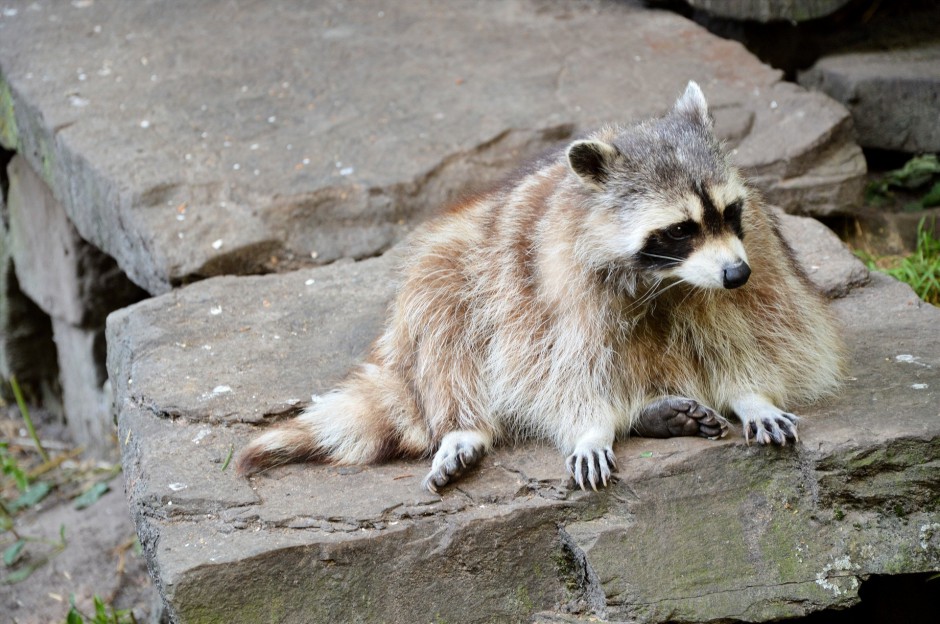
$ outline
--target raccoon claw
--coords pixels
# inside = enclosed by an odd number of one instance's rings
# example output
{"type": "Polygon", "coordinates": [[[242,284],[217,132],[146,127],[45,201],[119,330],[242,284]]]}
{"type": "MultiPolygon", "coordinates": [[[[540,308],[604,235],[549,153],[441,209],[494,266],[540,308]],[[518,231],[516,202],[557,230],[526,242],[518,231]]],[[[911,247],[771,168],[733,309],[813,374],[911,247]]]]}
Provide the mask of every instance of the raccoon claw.
{"type": "Polygon", "coordinates": [[[775,444],[785,446],[788,440],[794,443],[798,443],[799,439],[797,431],[797,425],[799,418],[794,414],[782,412],[772,415],[762,416],[745,423],[744,432],[746,443],[750,444],[752,437],[755,442],[762,445],[775,444]]]}
{"type": "Polygon", "coordinates": [[[729,424],[726,419],[710,408],[692,399],[674,396],[668,396],[646,406],[640,415],[634,429],[637,434],[644,437],[664,438],[682,436],[699,436],[711,439],[717,439],[727,436],[729,424]]]}
{"type": "Polygon", "coordinates": [[[477,464],[482,458],[485,452],[485,444],[476,434],[461,432],[455,432],[445,437],[433,460],[431,470],[423,480],[422,486],[437,495],[439,489],[457,478],[467,469],[477,464]]]}
{"type": "Polygon", "coordinates": [[[596,492],[599,486],[606,487],[612,479],[612,473],[617,470],[616,459],[611,447],[576,449],[574,453],[566,458],[566,465],[567,471],[581,489],[586,491],[589,487],[596,492]]]}

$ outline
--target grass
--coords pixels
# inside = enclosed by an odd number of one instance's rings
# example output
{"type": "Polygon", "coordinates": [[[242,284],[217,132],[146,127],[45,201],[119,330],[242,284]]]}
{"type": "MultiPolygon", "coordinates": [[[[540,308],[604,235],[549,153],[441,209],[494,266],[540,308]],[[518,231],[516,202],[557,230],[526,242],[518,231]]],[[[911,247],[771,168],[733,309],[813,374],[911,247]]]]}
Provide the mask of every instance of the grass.
{"type": "Polygon", "coordinates": [[[118,610],[111,606],[107,605],[99,596],[95,595],[93,600],[95,609],[94,614],[89,615],[79,611],[75,605],[74,596],[71,597],[70,603],[71,607],[66,618],[66,624],[136,624],[137,621],[133,614],[132,610],[118,610]]]}
{"type": "Polygon", "coordinates": [[[936,306],[940,306],[940,240],[933,235],[933,229],[925,226],[926,218],[922,218],[918,225],[916,250],[906,257],[888,256],[876,257],[863,251],[856,251],[857,255],[864,261],[870,270],[880,271],[908,284],[921,299],[936,306]]]}
{"type": "Polygon", "coordinates": [[[110,488],[106,483],[120,471],[120,466],[103,468],[93,461],[80,463],[73,461],[83,449],[60,449],[55,458],[50,456],[36,431],[30,412],[16,378],[11,378],[10,383],[22,421],[30,439],[24,443],[16,441],[15,432],[20,426],[11,421],[3,421],[4,432],[13,434],[0,443],[0,466],[2,473],[0,484],[0,534],[8,532],[13,539],[11,544],[6,539],[2,551],[3,568],[7,572],[0,581],[4,584],[13,584],[22,582],[66,548],[65,526],[60,527],[58,540],[27,535],[16,527],[17,517],[20,513],[35,507],[48,496],[56,492],[58,499],[72,499],[74,507],[81,509],[93,504],[110,488]],[[34,548],[45,544],[46,548],[34,548]]]}

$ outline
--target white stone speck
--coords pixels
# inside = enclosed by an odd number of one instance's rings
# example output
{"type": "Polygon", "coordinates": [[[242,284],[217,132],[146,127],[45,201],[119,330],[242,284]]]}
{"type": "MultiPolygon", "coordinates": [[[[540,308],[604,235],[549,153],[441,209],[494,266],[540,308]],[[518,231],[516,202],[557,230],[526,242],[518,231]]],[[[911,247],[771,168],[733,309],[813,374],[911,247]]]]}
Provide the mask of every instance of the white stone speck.
{"type": "Polygon", "coordinates": [[[260,148],[259,144],[255,143],[254,143],[250,145],[249,149],[252,150],[256,150],[260,148]]]}
{"type": "Polygon", "coordinates": [[[213,315],[220,315],[222,312],[222,307],[220,306],[214,306],[210,308],[210,314],[213,315]]]}
{"type": "Polygon", "coordinates": [[[775,109],[778,108],[778,105],[776,101],[771,101],[770,106],[771,109],[775,109]]]}
{"type": "Polygon", "coordinates": [[[158,81],[158,77],[156,74],[152,74],[150,77],[151,82],[156,82],[158,81]]]}
{"type": "Polygon", "coordinates": [[[71,94],[68,99],[71,106],[80,108],[86,106],[90,103],[88,99],[77,95],[71,94]]]}
{"type": "Polygon", "coordinates": [[[908,363],[912,364],[926,368],[932,368],[931,364],[927,364],[919,361],[921,357],[908,354],[901,354],[896,356],[895,357],[895,361],[898,362],[908,363]]]}
{"type": "Polygon", "coordinates": [[[313,259],[317,259],[319,254],[318,253],[317,251],[312,251],[310,254],[311,258],[313,259]]]}
{"type": "Polygon", "coordinates": [[[174,492],[182,490],[188,487],[187,485],[179,482],[176,482],[168,484],[168,488],[174,492]]]}
{"type": "Polygon", "coordinates": [[[232,392],[232,388],[227,385],[219,385],[212,389],[212,394],[219,394],[228,393],[232,392]]]}
{"type": "Polygon", "coordinates": [[[233,170],[239,170],[241,167],[239,163],[235,163],[234,165],[233,163],[233,170]]]}
{"type": "Polygon", "coordinates": [[[14,8],[4,8],[3,11],[3,16],[6,17],[13,17],[17,15],[18,13],[18,9],[14,8]]]}
{"type": "Polygon", "coordinates": [[[275,123],[276,121],[276,116],[274,116],[272,115],[267,118],[268,123],[275,123]]]}
{"type": "Polygon", "coordinates": [[[305,285],[309,286],[314,284],[316,280],[312,279],[308,279],[305,281],[305,285]]]}
{"type": "Polygon", "coordinates": [[[255,169],[253,172],[254,175],[256,176],[260,175],[260,171],[259,169],[255,169]]]}
{"type": "Polygon", "coordinates": [[[911,388],[917,390],[921,390],[926,389],[930,386],[929,385],[925,383],[916,383],[911,385],[911,388]]]}
{"type": "Polygon", "coordinates": [[[353,167],[346,167],[342,169],[341,169],[339,173],[343,176],[348,176],[355,172],[353,167]]]}
{"type": "Polygon", "coordinates": [[[309,158],[304,158],[302,161],[302,162],[304,165],[308,165],[310,162],[309,158]]]}
{"type": "Polygon", "coordinates": [[[211,429],[207,428],[203,428],[205,429],[200,430],[197,434],[192,440],[193,443],[198,444],[208,435],[211,433],[211,429]]]}
{"type": "Polygon", "coordinates": [[[140,122],[140,127],[144,129],[146,129],[150,127],[150,121],[145,119],[140,122]]]}
{"type": "Polygon", "coordinates": [[[176,215],[176,220],[179,221],[184,221],[185,219],[185,215],[183,214],[180,214],[176,215]]]}
{"type": "Polygon", "coordinates": [[[223,240],[221,239],[217,239],[211,244],[212,248],[217,250],[221,248],[223,245],[223,240]]]}

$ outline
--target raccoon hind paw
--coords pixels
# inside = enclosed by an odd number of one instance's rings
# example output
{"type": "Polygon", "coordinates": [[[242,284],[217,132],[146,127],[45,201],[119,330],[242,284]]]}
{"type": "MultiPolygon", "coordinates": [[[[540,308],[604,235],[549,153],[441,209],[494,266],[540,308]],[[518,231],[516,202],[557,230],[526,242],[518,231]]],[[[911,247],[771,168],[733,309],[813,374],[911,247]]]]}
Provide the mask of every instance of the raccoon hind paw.
{"type": "Polygon", "coordinates": [[[692,399],[678,396],[668,396],[650,403],[643,409],[633,428],[634,432],[642,437],[663,438],[683,436],[698,436],[710,439],[718,439],[726,436],[729,428],[728,421],[712,409],[692,399]]]}

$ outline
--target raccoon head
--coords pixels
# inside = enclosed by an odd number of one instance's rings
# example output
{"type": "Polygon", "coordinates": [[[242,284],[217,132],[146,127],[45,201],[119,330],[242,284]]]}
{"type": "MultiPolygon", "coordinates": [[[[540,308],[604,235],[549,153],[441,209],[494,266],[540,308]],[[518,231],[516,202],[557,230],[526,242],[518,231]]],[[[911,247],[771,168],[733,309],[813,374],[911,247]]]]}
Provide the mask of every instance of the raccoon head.
{"type": "Polygon", "coordinates": [[[636,278],[658,280],[673,278],[704,289],[732,289],[744,286],[751,274],[744,245],[745,225],[742,219],[749,204],[748,190],[737,172],[728,163],[714,134],[705,99],[697,83],[691,82],[668,115],[630,128],[600,131],[591,139],[573,142],[567,150],[568,165],[579,181],[587,215],[581,254],[596,265],[630,270],[636,278]]]}

